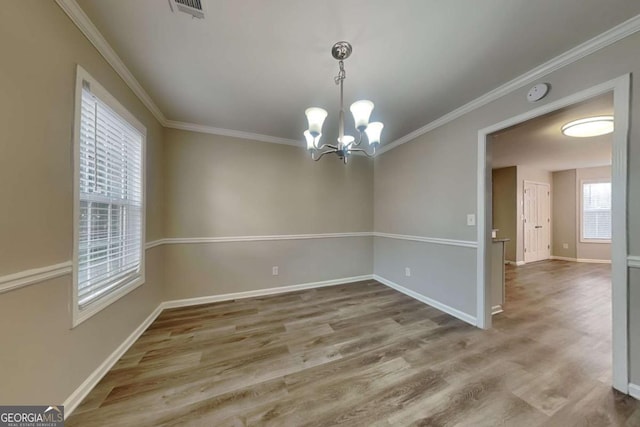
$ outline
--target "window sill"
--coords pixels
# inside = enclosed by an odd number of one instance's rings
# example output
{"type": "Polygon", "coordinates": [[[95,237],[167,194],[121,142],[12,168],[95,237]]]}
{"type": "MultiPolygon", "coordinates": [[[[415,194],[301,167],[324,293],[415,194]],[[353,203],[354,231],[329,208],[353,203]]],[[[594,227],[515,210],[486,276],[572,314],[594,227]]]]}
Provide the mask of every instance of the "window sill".
{"type": "Polygon", "coordinates": [[[76,327],[85,321],[139,287],[145,283],[145,277],[144,272],[142,272],[125,285],[106,296],[86,306],[84,309],[80,310],[75,302],[74,303],[72,318],[72,329],[76,327]]]}
{"type": "Polygon", "coordinates": [[[609,239],[610,240],[600,239],[580,239],[579,243],[587,243],[606,244],[611,244],[612,241],[609,239]]]}

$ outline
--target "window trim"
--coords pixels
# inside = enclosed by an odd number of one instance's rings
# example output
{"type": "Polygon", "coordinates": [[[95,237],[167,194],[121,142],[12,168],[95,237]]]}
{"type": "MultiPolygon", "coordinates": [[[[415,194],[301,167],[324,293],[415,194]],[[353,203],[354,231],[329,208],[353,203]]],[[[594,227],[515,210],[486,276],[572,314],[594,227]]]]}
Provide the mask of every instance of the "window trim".
{"type": "MultiPolygon", "coordinates": [[[[595,179],[581,179],[580,182],[578,194],[580,210],[579,208],[579,243],[611,244],[612,240],[611,238],[607,239],[587,238],[584,237],[584,184],[607,183],[611,185],[611,178],[603,178],[599,179],[593,178],[595,179]]],[[[611,192],[613,192],[613,188],[611,188],[611,192]]],[[[612,208],[610,210],[612,213],[612,208]]]]}
{"type": "Polygon", "coordinates": [[[146,145],[147,131],[145,126],[138,120],[83,68],[78,63],[76,72],[73,135],[73,162],[74,166],[73,199],[73,224],[72,293],[72,304],[71,311],[72,323],[71,327],[74,328],[83,322],[145,283],[146,209],[146,145]],[[78,274],[80,210],[80,122],[83,81],[89,82],[91,88],[91,92],[142,134],[141,182],[142,196],[141,234],[141,253],[140,272],[125,285],[118,288],[106,296],[88,304],[85,308],[80,309],[78,302],[78,274]]]}

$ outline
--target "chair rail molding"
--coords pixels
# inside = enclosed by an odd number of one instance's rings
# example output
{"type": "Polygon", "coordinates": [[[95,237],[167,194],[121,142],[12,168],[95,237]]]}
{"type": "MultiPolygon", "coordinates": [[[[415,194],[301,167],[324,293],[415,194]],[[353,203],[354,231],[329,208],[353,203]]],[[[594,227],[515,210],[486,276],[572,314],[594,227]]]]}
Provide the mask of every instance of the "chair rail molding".
{"type": "Polygon", "coordinates": [[[0,276],[0,293],[2,293],[14,290],[44,281],[70,274],[72,271],[72,264],[70,260],[65,262],[38,268],[30,269],[7,275],[0,276]]]}
{"type": "MultiPolygon", "coordinates": [[[[2,276],[0,276],[0,294],[6,292],[12,291],[27,286],[39,283],[59,277],[72,274],[73,268],[73,262],[70,260],[64,262],[26,270],[2,276]]],[[[160,239],[155,241],[147,242],[145,246],[146,251],[163,243],[160,239]]]]}
{"type": "Polygon", "coordinates": [[[429,243],[443,245],[455,246],[471,248],[477,248],[477,242],[475,241],[458,240],[452,239],[407,235],[396,234],[377,232],[372,233],[374,237],[390,238],[391,239],[429,243]]]}
{"type": "Polygon", "coordinates": [[[627,263],[629,268],[640,268],[640,256],[631,256],[631,255],[627,257],[627,263]]]}
{"type": "Polygon", "coordinates": [[[321,239],[340,238],[363,237],[370,237],[374,234],[371,232],[341,232],[339,233],[298,234],[280,235],[258,235],[236,236],[208,237],[174,237],[161,239],[160,244],[192,244],[215,243],[240,242],[270,241],[287,240],[298,240],[321,239]]]}

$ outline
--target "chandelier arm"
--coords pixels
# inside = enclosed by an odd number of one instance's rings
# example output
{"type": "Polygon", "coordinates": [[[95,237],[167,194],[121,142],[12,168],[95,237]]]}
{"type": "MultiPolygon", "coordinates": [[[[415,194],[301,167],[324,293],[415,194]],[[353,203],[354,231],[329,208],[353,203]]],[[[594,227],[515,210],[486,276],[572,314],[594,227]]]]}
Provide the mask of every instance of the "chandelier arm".
{"type": "Polygon", "coordinates": [[[373,150],[370,154],[366,149],[356,148],[355,148],[348,150],[351,152],[360,152],[364,153],[367,157],[372,158],[374,157],[375,153],[375,146],[373,146],[373,150]]]}
{"type": "Polygon", "coordinates": [[[325,146],[329,146],[328,145],[324,143],[320,145],[317,145],[316,142],[317,140],[319,143],[320,138],[314,138],[313,143],[314,148],[317,150],[323,149],[325,146]]]}
{"type": "Polygon", "coordinates": [[[327,154],[335,153],[339,150],[335,149],[331,149],[320,153],[320,154],[316,159],[315,154],[315,152],[313,152],[312,151],[311,156],[314,161],[319,161],[323,156],[327,154]]]}
{"type": "Polygon", "coordinates": [[[362,132],[360,131],[358,131],[358,136],[359,134],[358,141],[351,145],[356,147],[360,145],[363,139],[362,132]]]}

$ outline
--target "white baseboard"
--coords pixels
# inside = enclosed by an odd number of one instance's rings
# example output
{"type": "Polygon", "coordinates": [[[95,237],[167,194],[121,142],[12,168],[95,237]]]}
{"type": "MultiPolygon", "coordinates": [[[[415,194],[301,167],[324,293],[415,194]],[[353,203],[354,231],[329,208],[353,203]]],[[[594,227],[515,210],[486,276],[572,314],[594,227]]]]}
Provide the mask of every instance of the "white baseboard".
{"type": "Polygon", "coordinates": [[[474,326],[478,325],[475,317],[456,309],[437,301],[404,287],[396,283],[382,277],[374,274],[373,279],[378,281],[383,284],[400,292],[417,300],[433,307],[439,310],[451,315],[474,326]]]}
{"type": "Polygon", "coordinates": [[[629,395],[635,398],[636,399],[640,400],[640,385],[632,384],[634,383],[629,383],[628,389],[629,395]]]}
{"type": "Polygon", "coordinates": [[[65,419],[72,414],[72,413],[82,401],[131,346],[144,332],[153,321],[158,317],[162,310],[161,305],[159,305],[118,347],[115,351],[108,356],[71,395],[63,403],[65,411],[65,419]]]}
{"type": "Polygon", "coordinates": [[[577,262],[582,263],[592,263],[607,264],[611,264],[611,260],[592,259],[577,259],[577,262]]]}
{"type": "Polygon", "coordinates": [[[551,256],[550,259],[555,260],[560,260],[573,262],[586,263],[592,263],[611,264],[611,260],[590,259],[576,258],[565,257],[557,256],[551,256]]]}
{"type": "Polygon", "coordinates": [[[502,305],[497,305],[492,307],[492,315],[498,314],[503,312],[504,311],[502,305]]]}
{"type": "Polygon", "coordinates": [[[247,298],[291,292],[308,289],[325,287],[373,279],[373,275],[357,276],[302,284],[263,289],[258,290],[224,294],[184,299],[165,301],[159,306],[163,309],[182,307],[212,303],[216,302],[247,298]]]}
{"type": "Polygon", "coordinates": [[[296,285],[271,288],[253,291],[242,292],[187,299],[167,301],[161,303],[125,340],[114,352],[110,354],[64,402],[65,418],[71,415],[81,402],[115,364],[161,313],[164,309],[203,304],[214,302],[284,293],[307,289],[325,287],[373,279],[373,275],[358,276],[296,285]]]}
{"type": "Polygon", "coordinates": [[[525,264],[525,262],[523,261],[517,261],[505,260],[505,264],[507,264],[517,266],[521,266],[525,264]]]}
{"type": "Polygon", "coordinates": [[[550,259],[553,260],[558,260],[574,262],[578,262],[577,258],[566,257],[558,256],[551,256],[550,259]]]}

